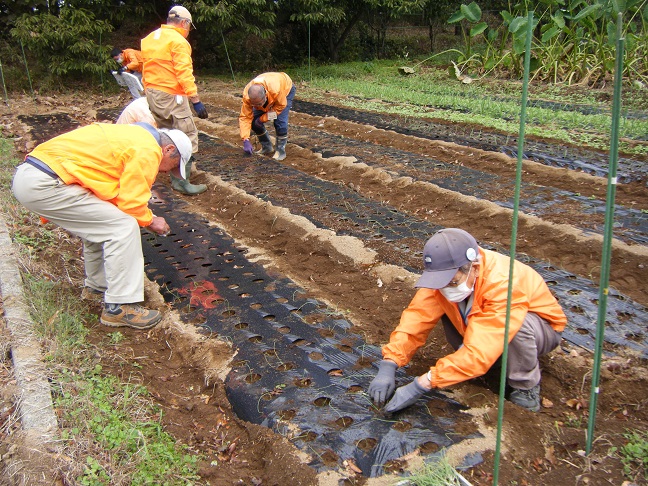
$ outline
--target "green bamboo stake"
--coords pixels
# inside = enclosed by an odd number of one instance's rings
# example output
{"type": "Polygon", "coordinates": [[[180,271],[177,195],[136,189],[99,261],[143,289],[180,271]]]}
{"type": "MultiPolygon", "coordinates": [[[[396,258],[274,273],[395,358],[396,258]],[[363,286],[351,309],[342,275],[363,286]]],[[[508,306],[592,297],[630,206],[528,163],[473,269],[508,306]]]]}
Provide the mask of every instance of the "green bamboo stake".
{"type": "Polygon", "coordinates": [[[26,69],[27,74],[29,83],[30,85],[30,90],[33,98],[35,96],[34,94],[31,77],[30,75],[26,57],[24,47],[22,40],[20,42],[23,58],[26,69]]]}
{"type": "Polygon", "coordinates": [[[527,102],[530,65],[531,44],[533,28],[533,19],[534,11],[529,11],[527,19],[527,26],[526,49],[524,61],[524,73],[521,106],[520,123],[518,142],[517,164],[511,239],[509,276],[506,311],[504,346],[502,356],[499,395],[496,446],[494,461],[493,486],[498,484],[504,406],[509,338],[509,334],[511,307],[511,301],[513,286],[513,275],[516,252],[516,246],[521,180],[527,102]]]}
{"type": "Polygon", "coordinates": [[[9,101],[6,86],[3,72],[2,63],[0,59],[0,74],[4,91],[5,98],[5,102],[8,106],[9,105],[9,101]]]}
{"type": "Polygon", "coordinates": [[[311,24],[309,19],[308,24],[308,66],[309,78],[309,82],[312,82],[311,65],[311,24]]]}
{"type": "MultiPolygon", "coordinates": [[[[103,69],[101,69],[100,72],[100,81],[102,89],[102,97],[104,94],[104,84],[103,73],[103,69]]],[[[101,54],[102,48],[101,50],[102,44],[102,35],[100,31],[99,33],[99,51],[101,54]]],[[[104,60],[102,59],[101,59],[100,62],[104,60]]]]}
{"type": "Polygon", "coordinates": [[[223,31],[221,29],[221,34],[223,43],[228,61],[228,62],[232,76],[232,78],[234,83],[236,82],[232,65],[224,37],[223,31]]]}
{"type": "Polygon", "coordinates": [[[609,284],[614,208],[617,177],[619,129],[621,106],[621,95],[624,49],[624,39],[622,35],[622,14],[619,12],[617,19],[617,44],[615,64],[610,150],[604,234],[599,291],[599,302],[593,366],[592,375],[587,434],[586,441],[586,454],[590,453],[592,447],[596,416],[597,404],[599,393],[601,359],[606,317],[607,298],[609,291],[609,284]]]}

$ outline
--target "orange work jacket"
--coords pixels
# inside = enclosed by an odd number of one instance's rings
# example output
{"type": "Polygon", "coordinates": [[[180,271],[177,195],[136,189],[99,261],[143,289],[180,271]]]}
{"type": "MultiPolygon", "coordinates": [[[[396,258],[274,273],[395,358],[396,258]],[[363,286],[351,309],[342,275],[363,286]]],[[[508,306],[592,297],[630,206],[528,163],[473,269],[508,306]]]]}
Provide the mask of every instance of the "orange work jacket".
{"type": "Polygon", "coordinates": [[[265,89],[267,97],[267,105],[263,108],[256,108],[266,113],[260,117],[261,122],[268,122],[267,111],[275,111],[278,116],[287,106],[287,96],[292,88],[293,84],[292,80],[286,73],[280,72],[268,72],[258,76],[248,83],[244,89],[242,106],[239,118],[240,135],[243,140],[249,139],[253,117],[253,108],[248,95],[249,88],[254,84],[261,84],[265,89]]]}
{"type": "Polygon", "coordinates": [[[161,28],[152,32],[141,41],[141,49],[143,60],[142,76],[145,89],[151,88],[173,95],[194,96],[198,94],[193,73],[193,67],[191,55],[192,51],[190,44],[183,35],[184,30],[164,23],[161,28]]]}
{"type": "MultiPolygon", "coordinates": [[[[407,364],[418,349],[424,345],[429,334],[443,315],[447,315],[456,329],[463,337],[463,346],[453,353],[439,359],[431,369],[432,385],[436,388],[442,388],[485,374],[503,353],[509,270],[510,260],[508,256],[480,248],[481,262],[474,289],[474,301],[464,323],[457,304],[450,302],[436,289],[420,288],[401,316],[400,323],[392,333],[388,344],[382,348],[383,357],[394,361],[400,366],[407,364]]],[[[516,260],[514,264],[509,336],[509,343],[521,327],[527,312],[533,312],[546,321],[558,332],[562,332],[566,324],[566,315],[542,278],[534,269],[516,260]]]]}
{"type": "Polygon", "coordinates": [[[110,202],[126,213],[134,217],[140,226],[148,226],[154,217],[148,206],[152,185],[156,178],[163,155],[159,144],[153,135],[141,126],[95,123],[55,137],[39,145],[29,154],[47,164],[60,178],[66,184],[77,184],[91,191],[100,199],[110,202]]]}
{"type": "Polygon", "coordinates": [[[142,67],[143,61],[142,56],[140,51],[133,49],[127,48],[122,51],[123,60],[122,65],[131,71],[142,72],[142,67]]]}

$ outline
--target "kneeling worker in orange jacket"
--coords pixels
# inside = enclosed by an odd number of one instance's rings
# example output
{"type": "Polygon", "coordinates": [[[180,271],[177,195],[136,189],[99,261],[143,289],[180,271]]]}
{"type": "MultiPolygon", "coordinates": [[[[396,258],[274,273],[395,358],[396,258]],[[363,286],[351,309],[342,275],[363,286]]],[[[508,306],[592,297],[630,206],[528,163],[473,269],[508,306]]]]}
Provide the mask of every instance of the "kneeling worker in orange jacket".
{"type": "MultiPolygon", "coordinates": [[[[447,228],[438,232],[427,241],[424,248],[424,271],[416,285],[419,289],[408,307],[402,314],[399,324],[382,350],[383,357],[377,375],[369,386],[369,395],[379,407],[386,402],[385,411],[393,412],[411,405],[423,394],[433,388],[442,388],[484,375],[497,361],[503,353],[510,261],[509,257],[479,247],[474,237],[461,229],[447,228]],[[416,378],[409,384],[395,390],[395,370],[409,363],[416,351],[425,344],[427,337],[438,321],[442,322],[448,341],[456,351],[440,359],[428,372],[416,378]]],[[[507,369],[507,382],[511,390],[509,398],[511,402],[533,411],[540,410],[540,371],[538,357],[551,351],[559,345],[566,322],[565,314],[540,275],[532,268],[516,260],[514,264],[509,331],[509,345],[507,369]]]]}
{"type": "Polygon", "coordinates": [[[159,172],[176,172],[177,176],[185,177],[187,164],[191,156],[191,140],[180,130],[158,130],[148,124],[120,125],[95,123],[55,137],[37,146],[18,167],[14,176],[12,190],[17,200],[30,210],[79,237],[83,242],[86,279],[82,297],[97,300],[103,296],[104,308],[100,318],[102,324],[115,327],[125,326],[137,329],[147,329],[156,325],[162,318],[161,312],[144,308],[136,303],[144,301],[144,260],[142,252],[140,226],[156,234],[164,235],[171,231],[164,218],[155,216],[148,207],[152,185],[159,172]]]}

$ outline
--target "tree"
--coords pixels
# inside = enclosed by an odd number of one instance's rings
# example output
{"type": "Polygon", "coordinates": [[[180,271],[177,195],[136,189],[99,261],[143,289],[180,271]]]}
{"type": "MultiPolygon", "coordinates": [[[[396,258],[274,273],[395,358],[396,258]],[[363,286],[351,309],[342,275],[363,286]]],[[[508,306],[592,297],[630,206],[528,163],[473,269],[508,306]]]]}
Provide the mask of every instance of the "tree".
{"type": "MultiPolygon", "coordinates": [[[[290,18],[293,21],[308,22],[319,28],[318,33],[325,41],[330,59],[336,63],[339,59],[340,51],[351,33],[361,20],[370,21],[372,17],[384,20],[392,20],[420,10],[423,4],[423,0],[294,0],[287,2],[281,2],[282,7],[285,5],[294,10],[290,18]]],[[[386,23],[382,23],[382,30],[386,29],[386,23]]]]}

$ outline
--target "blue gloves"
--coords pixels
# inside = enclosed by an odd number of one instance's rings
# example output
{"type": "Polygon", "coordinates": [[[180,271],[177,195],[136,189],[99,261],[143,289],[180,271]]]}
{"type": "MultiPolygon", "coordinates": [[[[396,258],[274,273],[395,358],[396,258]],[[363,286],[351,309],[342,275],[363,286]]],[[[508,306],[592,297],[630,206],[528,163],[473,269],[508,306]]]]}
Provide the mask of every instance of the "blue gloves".
{"type": "Polygon", "coordinates": [[[261,122],[260,117],[258,117],[254,119],[252,123],[252,127],[256,134],[257,133],[261,133],[265,131],[265,127],[263,122],[261,122]]]}
{"type": "Polygon", "coordinates": [[[203,103],[199,101],[195,103],[192,103],[195,111],[198,117],[202,119],[207,119],[208,117],[208,113],[203,103]]]}
{"type": "Polygon", "coordinates": [[[395,390],[395,373],[398,366],[396,363],[390,360],[381,360],[379,367],[378,373],[369,386],[368,392],[375,405],[382,406],[389,398],[395,390]]]}
{"type": "Polygon", "coordinates": [[[121,66],[117,69],[117,73],[120,74],[121,74],[126,71],[126,67],[122,66],[121,66]]]}
{"type": "Polygon", "coordinates": [[[384,409],[385,412],[395,412],[405,408],[415,403],[419,397],[430,390],[423,387],[418,383],[418,378],[415,378],[412,382],[407,385],[398,388],[393,397],[387,404],[384,409]]]}
{"type": "Polygon", "coordinates": [[[249,139],[245,139],[243,143],[243,149],[245,153],[249,155],[253,155],[254,150],[252,144],[249,139]]]}

